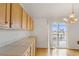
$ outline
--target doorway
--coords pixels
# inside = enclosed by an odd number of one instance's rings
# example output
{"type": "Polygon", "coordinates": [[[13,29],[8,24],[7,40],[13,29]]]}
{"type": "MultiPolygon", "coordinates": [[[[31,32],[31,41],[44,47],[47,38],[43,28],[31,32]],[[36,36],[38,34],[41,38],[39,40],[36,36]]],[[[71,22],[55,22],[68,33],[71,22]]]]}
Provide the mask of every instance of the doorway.
{"type": "Polygon", "coordinates": [[[51,48],[47,50],[51,53],[48,54],[53,55],[57,55],[55,56],[59,55],[57,56],[62,55],[67,55],[66,51],[67,53],[66,47],[67,49],[67,24],[65,23],[52,23],[50,27],[50,33],[49,31],[50,36],[49,34],[50,38],[49,37],[50,44],[49,48],[51,48]]]}
{"type": "Polygon", "coordinates": [[[58,48],[62,49],[63,48],[67,48],[67,27],[66,23],[52,23],[51,26],[51,34],[50,32],[51,36],[51,43],[50,41],[51,45],[50,43],[50,48],[58,48]]]}

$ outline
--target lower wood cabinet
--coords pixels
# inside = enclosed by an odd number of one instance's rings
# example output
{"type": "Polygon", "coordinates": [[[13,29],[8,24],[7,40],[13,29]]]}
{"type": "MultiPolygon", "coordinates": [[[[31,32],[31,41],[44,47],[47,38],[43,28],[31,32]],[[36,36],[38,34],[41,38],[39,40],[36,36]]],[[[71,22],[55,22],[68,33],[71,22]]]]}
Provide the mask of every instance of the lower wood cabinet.
{"type": "Polygon", "coordinates": [[[36,45],[35,47],[36,43],[35,45],[36,41],[36,37],[31,36],[27,39],[29,39],[28,43],[29,41],[29,46],[28,47],[24,53],[25,56],[35,56],[36,50],[36,45]]]}
{"type": "Polygon", "coordinates": [[[29,45],[28,47],[24,53],[23,55],[26,56],[31,56],[31,47],[29,45]]]}
{"type": "Polygon", "coordinates": [[[35,39],[33,38],[31,38],[31,55],[34,56],[35,56],[35,49],[36,51],[35,46],[35,39]]]}

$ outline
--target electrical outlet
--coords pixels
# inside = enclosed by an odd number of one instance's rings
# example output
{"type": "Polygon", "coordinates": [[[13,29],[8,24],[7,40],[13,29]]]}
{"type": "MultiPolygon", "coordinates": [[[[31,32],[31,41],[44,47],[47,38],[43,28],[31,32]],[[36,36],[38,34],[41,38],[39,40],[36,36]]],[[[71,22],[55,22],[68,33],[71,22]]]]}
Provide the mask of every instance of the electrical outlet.
{"type": "Polygon", "coordinates": [[[77,41],[77,44],[79,44],[79,41],[77,41]]]}

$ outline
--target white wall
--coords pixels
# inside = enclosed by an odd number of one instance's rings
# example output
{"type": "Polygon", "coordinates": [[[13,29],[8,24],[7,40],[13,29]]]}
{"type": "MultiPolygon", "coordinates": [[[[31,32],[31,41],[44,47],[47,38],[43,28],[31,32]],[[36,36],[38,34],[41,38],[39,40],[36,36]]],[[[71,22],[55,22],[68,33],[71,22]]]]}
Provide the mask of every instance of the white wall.
{"type": "Polygon", "coordinates": [[[37,36],[37,48],[47,48],[48,44],[47,46],[48,41],[47,43],[48,35],[48,31],[46,19],[37,19],[33,20],[35,21],[35,30],[33,35],[37,36]]]}
{"type": "Polygon", "coordinates": [[[0,29],[0,47],[13,42],[17,40],[22,39],[28,36],[29,35],[28,32],[19,30],[6,30],[0,29]]]}
{"type": "Polygon", "coordinates": [[[78,46],[77,41],[79,41],[79,22],[78,22],[74,24],[68,24],[68,48],[73,49],[79,49],[79,44],[78,46]]]}
{"type": "MultiPolygon", "coordinates": [[[[32,33],[30,33],[32,35],[37,36],[37,47],[40,48],[47,48],[48,44],[47,46],[48,41],[47,43],[48,35],[48,30],[47,23],[46,19],[37,19],[33,20],[35,21],[35,31],[32,33]]],[[[2,46],[10,43],[23,38],[28,36],[29,34],[28,32],[24,31],[19,31],[21,30],[17,31],[19,30],[4,30],[0,29],[0,48],[2,46]]],[[[79,44],[78,46],[77,42],[79,39],[79,25],[78,27],[79,23],[75,23],[77,24],[69,24],[68,27],[68,48],[75,49],[79,49],[79,44]]]]}
{"type": "MultiPolygon", "coordinates": [[[[67,34],[67,45],[69,49],[79,49],[79,44],[78,46],[77,41],[79,41],[79,22],[77,22],[73,24],[68,24],[67,22],[67,28],[68,26],[67,31],[68,29],[67,34]]],[[[57,20],[55,21],[51,21],[51,23],[54,22],[58,21],[57,20]]],[[[60,21],[62,22],[61,19],[60,21]]]]}
{"type": "MultiPolygon", "coordinates": [[[[37,47],[40,48],[47,48],[48,44],[47,46],[48,41],[47,43],[48,35],[48,30],[47,23],[46,19],[35,19],[35,29],[34,33],[37,37],[38,38],[37,41],[37,47]]],[[[78,22],[74,24],[68,24],[68,28],[67,37],[68,44],[68,48],[73,49],[79,49],[79,44],[78,46],[77,41],[79,41],[79,22],[78,22]]],[[[53,20],[52,22],[54,22],[53,20]]]]}

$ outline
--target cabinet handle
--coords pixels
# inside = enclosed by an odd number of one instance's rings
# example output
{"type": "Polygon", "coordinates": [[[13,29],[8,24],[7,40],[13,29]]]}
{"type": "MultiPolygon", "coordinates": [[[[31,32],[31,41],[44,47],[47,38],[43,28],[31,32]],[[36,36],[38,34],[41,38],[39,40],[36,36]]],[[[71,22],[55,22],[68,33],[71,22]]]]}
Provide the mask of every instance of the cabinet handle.
{"type": "Polygon", "coordinates": [[[10,26],[9,26],[11,29],[12,25],[12,16],[11,18],[12,14],[11,11],[12,13],[12,3],[10,3],[10,26]]]}

